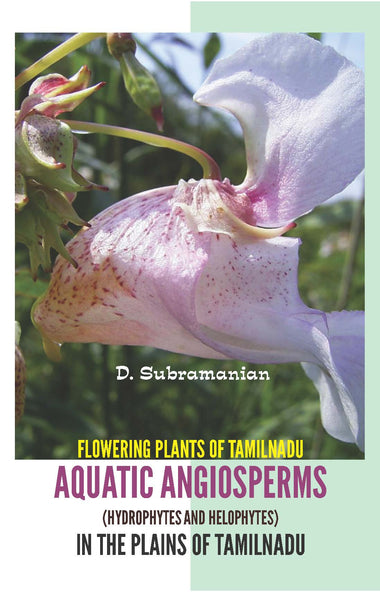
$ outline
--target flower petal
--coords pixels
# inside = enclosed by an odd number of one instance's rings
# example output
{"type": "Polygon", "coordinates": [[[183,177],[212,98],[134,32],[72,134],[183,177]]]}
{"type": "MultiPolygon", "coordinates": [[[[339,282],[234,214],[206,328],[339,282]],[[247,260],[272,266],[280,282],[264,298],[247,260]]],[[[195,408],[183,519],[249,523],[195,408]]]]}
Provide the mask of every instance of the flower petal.
{"type": "MultiPolygon", "coordinates": [[[[236,322],[237,338],[256,313],[252,307],[257,301],[262,324],[267,323],[267,332],[271,334],[270,346],[260,346],[264,338],[258,330],[258,348],[266,349],[264,361],[279,361],[300,360],[299,344],[295,345],[297,353],[277,352],[278,329],[273,314],[303,313],[307,309],[300,300],[297,290],[297,257],[298,239],[286,239],[282,242],[255,240],[245,228],[241,232],[225,203],[232,203],[230,185],[223,188],[218,181],[203,180],[143,193],[116,204],[91,221],[91,228],[82,230],[66,247],[79,266],[74,273],[61,259],[56,265],[48,293],[35,310],[35,320],[47,338],[57,342],[74,341],[97,341],[108,343],[148,345],[183,353],[207,357],[221,357],[216,342],[213,351],[203,345],[202,339],[209,339],[203,327],[211,319],[203,317],[203,309],[212,304],[216,318],[230,322],[229,331],[236,322]],[[225,291],[225,301],[220,311],[214,294],[202,285],[212,273],[215,290],[225,291]],[[216,199],[216,186],[225,199],[220,202],[216,199]],[[206,302],[202,304],[202,293],[206,293],[206,302]],[[224,209],[224,219],[217,210],[224,209]],[[253,288],[250,279],[256,274],[253,288]],[[240,297],[245,309],[238,306],[240,297]],[[210,215],[199,214],[204,209],[210,215]],[[243,319],[248,306],[248,317],[243,319]]],[[[315,361],[314,357],[305,356],[303,361],[315,361]]],[[[244,212],[244,203],[234,207],[244,212]]],[[[210,325],[209,330],[224,330],[210,325]]],[[[253,349],[254,345],[250,340],[249,348],[253,349]]]]}
{"type": "Polygon", "coordinates": [[[256,363],[276,363],[298,361],[317,361],[314,352],[314,338],[312,333],[314,318],[319,319],[321,313],[307,308],[299,297],[297,285],[298,251],[299,239],[279,238],[261,241],[251,244],[236,244],[229,237],[212,238],[207,264],[197,284],[196,305],[197,336],[208,344],[222,352],[228,357],[256,363]]]}
{"type": "Polygon", "coordinates": [[[273,34],[259,37],[230,57],[216,62],[209,76],[193,98],[201,104],[225,108],[239,119],[245,138],[248,168],[246,179],[238,189],[246,191],[251,200],[256,223],[265,226],[281,226],[293,220],[340,191],[356,177],[364,166],[364,77],[361,71],[331,48],[323,45],[307,36],[298,34],[273,34]]]}
{"type": "MultiPolygon", "coordinates": [[[[297,288],[298,240],[288,238],[279,238],[248,244],[235,244],[226,236],[213,236],[210,245],[208,260],[197,283],[196,294],[196,314],[191,317],[191,309],[186,309],[186,322],[182,311],[182,322],[204,343],[222,353],[227,357],[254,363],[302,362],[307,374],[314,382],[320,394],[322,421],[326,431],[334,437],[347,442],[356,442],[360,449],[364,450],[364,313],[358,312],[323,313],[306,307],[300,299],[297,288]]],[[[181,314],[177,308],[182,305],[177,302],[176,314],[181,314]]]]}
{"type": "Polygon", "coordinates": [[[35,322],[45,338],[60,343],[67,342],[96,342],[112,344],[146,345],[182,353],[207,357],[224,357],[201,343],[174,317],[162,299],[169,289],[173,298],[181,300],[184,306],[190,306],[196,278],[207,258],[206,246],[209,238],[205,235],[194,235],[190,230],[180,209],[173,211],[172,202],[176,187],[169,187],[146,192],[118,203],[100,214],[91,223],[91,228],[81,231],[67,246],[71,255],[76,257],[78,268],[74,274],[61,258],[56,265],[47,294],[36,305],[33,313],[35,322]]]}
{"type": "Polygon", "coordinates": [[[364,451],[364,313],[343,311],[327,314],[328,332],[333,363],[328,374],[319,367],[308,363],[302,364],[306,373],[314,382],[320,394],[322,422],[327,432],[336,438],[348,442],[356,442],[360,449],[364,451]]]}
{"type": "Polygon", "coordinates": [[[227,237],[220,237],[218,242],[214,237],[210,247],[209,258],[197,285],[197,325],[194,332],[201,341],[230,357],[253,363],[272,363],[301,361],[307,374],[314,382],[320,394],[322,420],[326,431],[336,438],[349,442],[355,442],[363,450],[364,443],[364,312],[338,312],[327,314],[306,307],[300,299],[297,288],[298,243],[297,239],[279,238],[258,242],[253,245],[239,245],[232,248],[227,237]]]}
{"type": "Polygon", "coordinates": [[[353,357],[360,367],[360,352],[363,346],[357,313],[325,314],[307,307],[300,298],[297,287],[298,240],[283,237],[266,240],[249,240],[246,234],[240,235],[217,219],[215,229],[198,215],[199,200],[209,198],[210,180],[204,180],[143,193],[116,204],[91,221],[91,228],[83,230],[66,246],[78,265],[77,271],[60,258],[54,270],[48,292],[36,305],[33,312],[34,321],[46,339],[60,343],[65,341],[96,342],[112,344],[146,345],[181,353],[209,358],[231,358],[257,363],[307,362],[307,373],[317,372],[309,368],[318,368],[323,379],[313,376],[321,393],[324,418],[331,400],[336,407],[330,419],[325,421],[326,427],[334,436],[348,438],[344,426],[348,423],[352,439],[362,429],[363,417],[357,412],[363,393],[361,383],[347,373],[353,357]],[[201,232],[188,223],[189,212],[202,227],[201,232]],[[332,393],[329,398],[325,391],[328,382],[332,393]]]}

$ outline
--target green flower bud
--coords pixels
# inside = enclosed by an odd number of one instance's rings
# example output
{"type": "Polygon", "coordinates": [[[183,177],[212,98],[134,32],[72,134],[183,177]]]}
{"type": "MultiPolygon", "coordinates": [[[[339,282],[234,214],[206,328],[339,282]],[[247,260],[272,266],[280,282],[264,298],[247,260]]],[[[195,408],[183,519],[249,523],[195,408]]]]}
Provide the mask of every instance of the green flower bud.
{"type": "Polygon", "coordinates": [[[74,181],[72,173],[72,166],[74,155],[74,138],[70,128],[65,122],[43,115],[35,114],[28,116],[16,130],[16,159],[24,175],[34,179],[48,187],[55,188],[62,191],[77,191],[90,188],[91,183],[87,182],[78,183],[74,181]]]}
{"type": "Polygon", "coordinates": [[[135,104],[141,109],[154,119],[159,130],[163,130],[162,100],[160,90],[156,81],[147,69],[138,61],[133,52],[129,51],[124,53],[120,60],[120,64],[125,86],[135,104]]]}
{"type": "Polygon", "coordinates": [[[136,49],[136,43],[131,33],[107,33],[107,46],[110,53],[115,59],[120,60],[123,54],[124,53],[130,51],[135,53],[136,49]]]}
{"type": "Polygon", "coordinates": [[[39,265],[46,271],[51,271],[51,249],[54,249],[75,266],[75,261],[71,258],[62,241],[59,230],[70,222],[79,226],[87,225],[76,213],[71,204],[77,192],[94,188],[106,190],[106,187],[93,184],[80,175],[72,166],[76,147],[76,139],[68,124],[55,118],[62,112],[72,110],[104,83],[88,88],[90,72],[85,65],[70,80],[59,74],[52,74],[38,78],[31,86],[29,96],[25,99],[16,115],[15,143],[16,151],[16,185],[15,198],[16,220],[16,240],[26,245],[29,250],[32,275],[36,280],[39,265]]]}
{"type": "Polygon", "coordinates": [[[158,84],[152,75],[138,60],[135,56],[136,48],[136,43],[130,33],[111,33],[107,35],[107,44],[109,51],[113,57],[119,61],[124,82],[125,87],[135,104],[142,110],[154,119],[159,130],[162,131],[164,122],[163,118],[161,93],[158,84]]]}

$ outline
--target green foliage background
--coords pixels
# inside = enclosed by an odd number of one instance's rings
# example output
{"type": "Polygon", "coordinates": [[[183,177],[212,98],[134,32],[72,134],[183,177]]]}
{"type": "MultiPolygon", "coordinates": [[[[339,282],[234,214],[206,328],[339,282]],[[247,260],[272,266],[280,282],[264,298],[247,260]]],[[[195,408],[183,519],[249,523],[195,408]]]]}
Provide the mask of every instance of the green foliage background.
{"type": "MultiPolygon", "coordinates": [[[[305,458],[364,458],[355,445],[341,443],[327,435],[321,426],[318,394],[298,363],[252,368],[269,370],[271,381],[239,382],[116,381],[115,365],[129,365],[132,374],[145,364],[162,370],[168,365],[175,369],[240,369],[240,361],[206,361],[148,348],[91,344],[64,344],[62,363],[52,363],[44,354],[40,337],[30,322],[30,310],[35,297],[45,290],[49,278],[41,272],[37,283],[32,282],[28,269],[28,253],[22,245],[16,245],[16,318],[22,326],[21,346],[27,363],[26,413],[16,429],[16,457],[26,459],[77,458],[77,439],[114,438],[140,439],[211,438],[260,439],[304,439],[305,458]]],[[[364,309],[363,203],[348,201],[321,207],[298,221],[298,226],[291,234],[301,237],[299,285],[301,296],[309,306],[327,311],[339,308],[364,309]]],[[[245,173],[245,155],[241,133],[227,115],[199,107],[193,103],[191,92],[181,78],[181,73],[157,57],[156,47],[165,43],[172,51],[185,44],[193,58],[202,62],[206,73],[223,43],[223,36],[210,35],[201,53],[178,36],[167,34],[153,37],[149,45],[139,44],[137,57],[143,62],[148,54],[154,62],[154,73],[163,91],[165,122],[165,134],[201,147],[216,159],[224,176],[239,184],[245,173]]],[[[175,152],[99,135],[80,135],[76,161],[77,168],[96,182],[110,186],[110,192],[79,193],[75,203],[79,215],[88,220],[100,211],[122,198],[153,187],[174,184],[180,179],[199,178],[201,171],[195,162],[175,152]]],[[[74,111],[72,118],[118,125],[156,132],[154,123],[138,110],[125,93],[117,62],[108,54],[104,40],[97,40],[62,60],[49,70],[71,77],[84,63],[92,70],[92,83],[105,80],[107,85],[74,111]]],[[[16,73],[64,40],[65,36],[53,34],[17,34],[16,39],[16,73]]],[[[15,104],[19,106],[29,88],[29,83],[18,91],[15,104]]]]}

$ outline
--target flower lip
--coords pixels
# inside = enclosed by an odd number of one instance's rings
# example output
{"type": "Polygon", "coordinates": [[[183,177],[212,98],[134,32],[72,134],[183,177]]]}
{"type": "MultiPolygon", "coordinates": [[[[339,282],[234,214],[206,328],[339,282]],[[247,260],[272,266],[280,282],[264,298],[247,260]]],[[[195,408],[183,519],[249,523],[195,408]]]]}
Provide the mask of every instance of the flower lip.
{"type": "Polygon", "coordinates": [[[263,240],[280,236],[297,225],[293,222],[281,227],[271,228],[258,227],[252,213],[251,203],[245,192],[238,192],[228,179],[221,181],[210,179],[202,179],[198,181],[191,180],[188,182],[180,181],[176,195],[178,200],[177,205],[185,214],[189,223],[199,232],[209,231],[226,234],[239,241],[263,240]]]}

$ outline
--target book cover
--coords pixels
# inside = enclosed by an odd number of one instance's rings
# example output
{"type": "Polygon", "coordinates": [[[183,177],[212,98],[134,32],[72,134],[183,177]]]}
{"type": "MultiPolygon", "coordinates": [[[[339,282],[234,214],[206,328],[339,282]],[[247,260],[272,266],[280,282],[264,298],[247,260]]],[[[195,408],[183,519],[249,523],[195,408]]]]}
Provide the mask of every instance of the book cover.
{"type": "Polygon", "coordinates": [[[7,461],[12,484],[3,510],[10,508],[9,551],[23,566],[13,581],[13,590],[35,583],[41,590],[122,587],[134,590],[378,590],[376,497],[378,485],[374,360],[376,327],[373,278],[376,200],[377,77],[376,2],[186,2],[191,21],[170,30],[169,21],[148,27],[136,10],[133,33],[89,33],[17,32],[15,36],[16,92],[16,222],[15,226],[16,406],[15,447],[7,461]]]}

